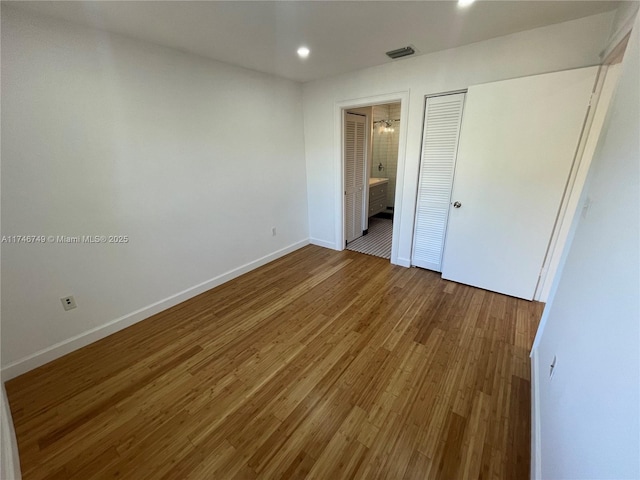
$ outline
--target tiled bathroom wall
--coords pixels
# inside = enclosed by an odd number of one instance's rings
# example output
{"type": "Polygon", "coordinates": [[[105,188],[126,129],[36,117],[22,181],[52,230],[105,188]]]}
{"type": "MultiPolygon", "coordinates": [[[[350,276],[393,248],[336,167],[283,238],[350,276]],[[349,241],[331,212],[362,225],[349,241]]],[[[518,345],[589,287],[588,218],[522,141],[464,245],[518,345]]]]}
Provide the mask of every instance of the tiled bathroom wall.
{"type": "Polygon", "coordinates": [[[388,191],[387,206],[393,208],[395,196],[397,163],[400,123],[400,103],[393,104],[379,105],[373,107],[373,118],[374,124],[373,135],[373,149],[372,154],[371,177],[378,178],[389,178],[388,191]],[[385,132],[380,124],[374,123],[381,120],[393,120],[392,124],[393,132],[385,132]]]}

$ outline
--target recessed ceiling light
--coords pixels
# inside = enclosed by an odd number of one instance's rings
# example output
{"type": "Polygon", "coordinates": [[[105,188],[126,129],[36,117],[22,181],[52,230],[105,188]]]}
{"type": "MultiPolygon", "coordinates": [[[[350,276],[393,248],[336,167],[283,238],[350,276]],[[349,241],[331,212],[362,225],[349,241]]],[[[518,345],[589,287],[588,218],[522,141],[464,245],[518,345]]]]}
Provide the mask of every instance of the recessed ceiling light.
{"type": "Polygon", "coordinates": [[[302,47],[298,48],[297,53],[301,58],[306,58],[309,56],[310,52],[309,48],[308,48],[304,46],[300,46],[302,47]]]}
{"type": "Polygon", "coordinates": [[[465,8],[463,7],[467,7],[475,2],[475,0],[458,0],[458,7],[465,8]]]}

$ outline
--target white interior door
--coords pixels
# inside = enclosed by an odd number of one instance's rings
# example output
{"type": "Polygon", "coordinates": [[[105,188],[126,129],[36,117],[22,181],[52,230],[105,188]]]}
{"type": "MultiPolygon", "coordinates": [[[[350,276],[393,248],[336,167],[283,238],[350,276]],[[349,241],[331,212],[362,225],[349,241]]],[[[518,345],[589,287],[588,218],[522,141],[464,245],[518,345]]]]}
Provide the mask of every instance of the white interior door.
{"type": "Polygon", "coordinates": [[[414,231],[412,258],[412,265],[441,272],[441,265],[451,194],[465,94],[459,93],[426,98],[423,139],[414,231]]]}
{"type": "Polygon", "coordinates": [[[344,157],[345,169],[344,181],[345,185],[345,238],[347,243],[361,237],[363,233],[363,223],[365,203],[364,195],[366,191],[365,186],[366,153],[367,149],[366,140],[366,116],[345,113],[344,157]]]}
{"type": "Polygon", "coordinates": [[[453,207],[450,211],[443,258],[443,278],[526,299],[532,299],[534,294],[583,125],[595,80],[597,66],[504,81],[471,87],[467,94],[461,131],[452,197],[453,207]]]}

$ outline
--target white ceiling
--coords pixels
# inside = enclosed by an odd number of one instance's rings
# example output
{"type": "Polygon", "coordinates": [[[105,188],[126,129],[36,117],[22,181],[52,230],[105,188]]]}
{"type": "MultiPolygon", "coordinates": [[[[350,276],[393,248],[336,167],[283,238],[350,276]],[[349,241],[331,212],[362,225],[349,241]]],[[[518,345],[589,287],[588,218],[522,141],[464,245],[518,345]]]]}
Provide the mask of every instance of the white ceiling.
{"type": "Polygon", "coordinates": [[[111,31],[252,69],[277,75],[298,81],[307,81],[394,61],[385,56],[386,51],[412,45],[422,54],[454,47],[555,23],[600,13],[617,8],[620,1],[480,1],[465,9],[459,9],[455,1],[242,1],[38,1],[3,2],[36,12],[111,31]],[[312,50],[309,59],[300,60],[295,51],[303,43],[312,50]]]}

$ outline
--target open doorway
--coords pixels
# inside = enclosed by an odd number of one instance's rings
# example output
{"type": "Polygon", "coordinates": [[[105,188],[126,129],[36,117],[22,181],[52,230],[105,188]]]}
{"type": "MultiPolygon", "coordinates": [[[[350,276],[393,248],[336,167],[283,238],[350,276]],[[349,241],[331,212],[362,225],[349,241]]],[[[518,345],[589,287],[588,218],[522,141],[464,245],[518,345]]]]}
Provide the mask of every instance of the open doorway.
{"type": "Polygon", "coordinates": [[[393,238],[393,227],[398,167],[401,102],[384,104],[367,106],[345,110],[343,137],[344,141],[345,227],[346,249],[387,259],[391,258],[393,238]]]}

